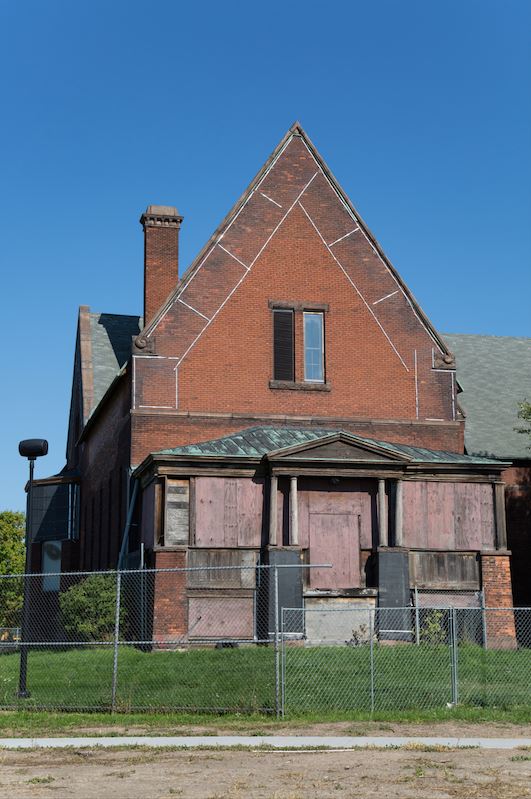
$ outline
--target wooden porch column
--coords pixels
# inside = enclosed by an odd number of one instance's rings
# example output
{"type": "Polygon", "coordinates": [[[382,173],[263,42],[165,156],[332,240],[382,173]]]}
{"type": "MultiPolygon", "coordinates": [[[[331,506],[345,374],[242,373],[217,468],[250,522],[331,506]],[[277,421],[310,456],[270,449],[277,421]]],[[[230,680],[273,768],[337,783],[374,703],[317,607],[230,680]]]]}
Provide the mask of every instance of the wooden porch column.
{"type": "Polygon", "coordinates": [[[403,482],[399,478],[396,482],[395,516],[395,546],[402,546],[403,542],[403,482]]]}
{"type": "Polygon", "coordinates": [[[385,486],[385,479],[378,479],[378,520],[379,542],[379,546],[388,547],[388,531],[387,508],[385,486]]]}
{"type": "Polygon", "coordinates": [[[297,486],[298,478],[295,476],[291,476],[290,479],[290,544],[295,546],[299,544],[298,525],[298,495],[297,486]]]}
{"type": "Polygon", "coordinates": [[[505,485],[502,483],[496,483],[494,486],[494,505],[496,525],[496,549],[507,550],[506,514],[505,507],[505,485]]]}
{"type": "Polygon", "coordinates": [[[277,546],[277,503],[278,499],[277,495],[278,487],[278,479],[276,475],[271,475],[270,480],[270,496],[269,519],[269,546],[277,546]]]}

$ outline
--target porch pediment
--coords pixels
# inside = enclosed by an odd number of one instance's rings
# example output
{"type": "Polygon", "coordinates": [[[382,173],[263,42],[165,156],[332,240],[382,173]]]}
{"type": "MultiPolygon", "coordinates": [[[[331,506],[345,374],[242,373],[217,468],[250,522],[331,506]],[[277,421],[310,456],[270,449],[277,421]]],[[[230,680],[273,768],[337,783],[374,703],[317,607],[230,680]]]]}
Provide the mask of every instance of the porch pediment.
{"type": "Polygon", "coordinates": [[[340,432],[328,435],[310,442],[306,442],[269,452],[266,457],[271,461],[336,461],[392,463],[412,460],[402,452],[395,451],[391,446],[381,446],[345,432],[340,432]]]}

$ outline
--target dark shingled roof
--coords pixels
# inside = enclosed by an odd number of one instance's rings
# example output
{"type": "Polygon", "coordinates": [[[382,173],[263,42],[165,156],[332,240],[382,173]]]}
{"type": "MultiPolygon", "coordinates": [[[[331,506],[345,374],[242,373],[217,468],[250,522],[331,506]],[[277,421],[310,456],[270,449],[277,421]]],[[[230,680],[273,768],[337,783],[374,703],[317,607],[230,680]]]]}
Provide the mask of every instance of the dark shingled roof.
{"type": "Polygon", "coordinates": [[[521,426],[521,420],[517,419],[518,402],[527,399],[531,401],[531,338],[502,337],[467,334],[444,334],[444,338],[456,356],[457,378],[463,391],[459,396],[459,402],[466,414],[465,431],[465,441],[466,451],[471,454],[510,460],[531,458],[530,442],[528,437],[515,431],[515,427],[521,426]]]}
{"type": "MultiPolygon", "coordinates": [[[[315,428],[311,429],[283,427],[278,428],[257,426],[215,440],[163,450],[156,454],[206,456],[224,456],[248,458],[260,458],[270,452],[299,445],[342,432],[348,436],[354,435],[337,429],[315,428]]],[[[426,463],[484,464],[497,462],[490,460],[456,453],[437,451],[400,444],[389,443],[356,436],[357,441],[378,446],[391,452],[400,453],[413,462],[426,463]]]]}
{"type": "Polygon", "coordinates": [[[90,313],[94,394],[93,409],[97,406],[108,388],[119,371],[129,358],[131,354],[131,345],[132,337],[138,335],[142,326],[142,317],[102,313],[90,313]]]}

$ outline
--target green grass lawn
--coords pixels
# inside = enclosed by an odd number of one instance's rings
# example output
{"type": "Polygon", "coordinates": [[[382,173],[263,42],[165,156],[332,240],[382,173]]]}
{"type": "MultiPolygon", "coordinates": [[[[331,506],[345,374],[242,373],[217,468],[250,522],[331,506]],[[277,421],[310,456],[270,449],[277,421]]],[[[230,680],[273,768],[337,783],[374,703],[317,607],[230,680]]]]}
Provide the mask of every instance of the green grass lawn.
{"type": "MultiPolygon", "coordinates": [[[[285,647],[285,707],[287,718],[315,713],[327,714],[411,711],[444,711],[452,699],[450,652],[446,646],[398,645],[374,647],[374,668],[371,679],[370,646],[285,647]]],[[[116,710],[123,713],[141,710],[270,713],[275,710],[275,654],[272,647],[243,647],[232,649],[193,649],[189,651],[162,651],[144,652],[129,646],[119,646],[116,710]]],[[[28,658],[28,684],[30,699],[17,700],[19,653],[0,654],[0,708],[107,710],[111,707],[113,652],[112,646],[55,650],[31,649],[28,658]]],[[[463,706],[497,710],[531,708],[531,650],[506,651],[485,650],[473,645],[459,646],[459,701],[463,706]]]]}

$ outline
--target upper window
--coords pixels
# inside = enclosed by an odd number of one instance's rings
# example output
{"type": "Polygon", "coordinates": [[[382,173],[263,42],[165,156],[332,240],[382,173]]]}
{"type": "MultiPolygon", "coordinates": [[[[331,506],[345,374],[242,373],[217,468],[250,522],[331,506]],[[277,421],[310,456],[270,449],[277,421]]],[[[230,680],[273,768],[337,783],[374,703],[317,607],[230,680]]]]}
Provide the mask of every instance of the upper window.
{"type": "Polygon", "coordinates": [[[294,381],[294,312],[290,309],[273,309],[274,359],[274,368],[273,370],[274,380],[285,381],[294,381]]]}
{"type": "Polygon", "coordinates": [[[304,312],[304,380],[311,382],[324,382],[324,317],[322,312],[304,312]]]}

